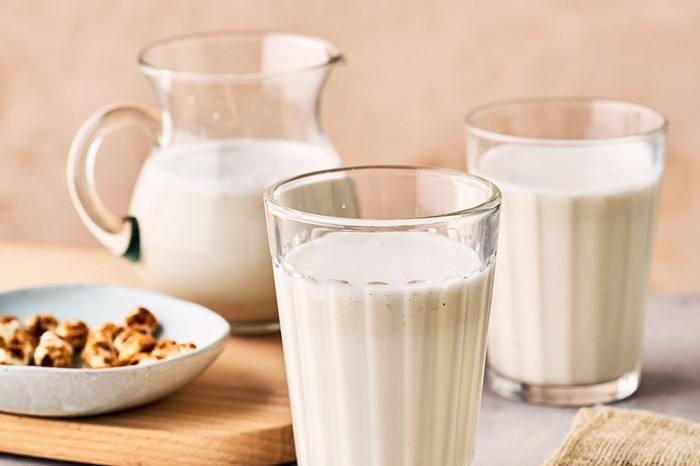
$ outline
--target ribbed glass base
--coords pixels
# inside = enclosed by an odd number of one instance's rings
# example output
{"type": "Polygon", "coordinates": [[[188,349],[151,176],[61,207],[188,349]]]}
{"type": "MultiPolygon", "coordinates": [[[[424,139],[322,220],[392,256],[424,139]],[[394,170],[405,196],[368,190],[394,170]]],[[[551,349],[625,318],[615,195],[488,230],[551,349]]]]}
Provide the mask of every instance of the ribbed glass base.
{"type": "Polygon", "coordinates": [[[624,399],[632,395],[638,389],[640,378],[640,370],[638,369],[624,374],[615,380],[592,384],[580,385],[544,385],[521,382],[504,376],[489,366],[486,373],[491,388],[500,395],[507,398],[528,403],[566,407],[573,407],[586,406],[617,401],[624,399]]]}

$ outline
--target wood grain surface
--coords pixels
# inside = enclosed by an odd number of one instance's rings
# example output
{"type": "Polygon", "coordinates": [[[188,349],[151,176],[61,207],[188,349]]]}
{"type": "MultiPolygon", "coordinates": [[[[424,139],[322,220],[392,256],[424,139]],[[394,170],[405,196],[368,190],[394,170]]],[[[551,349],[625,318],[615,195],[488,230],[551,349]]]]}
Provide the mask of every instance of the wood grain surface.
{"type": "MultiPolygon", "coordinates": [[[[265,465],[286,463],[294,460],[293,438],[279,334],[263,337],[231,338],[219,359],[197,380],[170,396],[146,406],[108,415],[75,419],[49,419],[0,414],[0,452],[97,464],[120,465],[223,465],[265,465]]],[[[95,248],[68,248],[0,243],[0,290],[49,283],[76,282],[104,282],[138,286],[138,277],[128,263],[95,248]]]]}

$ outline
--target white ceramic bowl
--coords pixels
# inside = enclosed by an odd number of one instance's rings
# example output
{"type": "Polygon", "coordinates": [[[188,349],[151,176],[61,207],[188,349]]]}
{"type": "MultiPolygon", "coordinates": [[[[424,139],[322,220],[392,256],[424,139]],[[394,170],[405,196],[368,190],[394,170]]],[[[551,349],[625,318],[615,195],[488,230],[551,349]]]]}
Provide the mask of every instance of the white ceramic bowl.
{"type": "Polygon", "coordinates": [[[158,336],[171,338],[178,342],[191,342],[196,344],[196,350],[151,364],[104,369],[52,368],[29,366],[0,366],[0,411],[19,414],[54,417],[83,416],[111,412],[145,404],[169,394],[192,380],[213,362],[222,350],[229,332],[229,325],[221,316],[199,305],[148,291],[113,285],[74,284],[21,289],[0,293],[0,315],[14,315],[21,319],[33,313],[53,313],[57,319],[81,319],[91,326],[106,322],[118,322],[123,314],[135,306],[143,306],[152,311],[161,324],[161,331],[158,336]]]}

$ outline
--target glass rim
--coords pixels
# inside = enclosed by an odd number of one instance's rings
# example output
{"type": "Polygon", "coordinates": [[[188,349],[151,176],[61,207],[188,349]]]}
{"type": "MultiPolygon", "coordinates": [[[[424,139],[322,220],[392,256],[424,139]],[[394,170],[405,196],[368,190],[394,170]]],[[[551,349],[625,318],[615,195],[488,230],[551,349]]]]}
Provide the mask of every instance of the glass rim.
{"type": "Polygon", "coordinates": [[[246,81],[267,79],[283,77],[329,67],[345,60],[343,56],[333,44],[322,38],[293,33],[258,30],[222,30],[216,31],[181,34],[165,38],[152,42],[141,49],[138,55],[138,64],[143,73],[149,76],[167,77],[187,81],[246,81]],[[327,58],[317,63],[267,72],[198,72],[184,71],[161,66],[148,59],[148,54],[162,47],[194,41],[202,41],[220,39],[238,40],[251,39],[261,40],[268,37],[277,37],[292,42],[300,43],[327,52],[327,58]]]}
{"type": "Polygon", "coordinates": [[[466,115],[464,121],[468,133],[482,138],[505,143],[511,143],[523,145],[545,145],[562,146],[595,145],[625,143],[652,139],[665,134],[668,130],[668,120],[664,114],[649,106],[625,100],[607,98],[587,97],[555,97],[537,97],[517,98],[495,101],[480,105],[469,111],[466,115]],[[643,111],[658,118],[660,123],[647,130],[624,135],[616,136],[592,138],[547,138],[522,136],[506,134],[484,128],[473,122],[474,118],[486,111],[513,106],[526,105],[536,103],[557,103],[561,104],[572,103],[601,103],[625,106],[627,110],[643,111]]]}
{"type": "Polygon", "coordinates": [[[502,195],[500,189],[493,183],[485,178],[456,169],[413,165],[360,165],[321,170],[302,174],[279,181],[271,185],[265,192],[263,198],[267,212],[283,218],[321,226],[352,229],[357,228],[363,229],[370,228],[374,229],[421,226],[435,224],[488,212],[498,208],[501,204],[502,195]],[[316,178],[324,179],[335,174],[377,170],[391,170],[417,172],[426,171],[439,174],[456,176],[477,183],[486,188],[490,194],[487,199],[467,208],[429,216],[389,219],[382,219],[343,217],[325,215],[313,213],[283,205],[275,197],[277,191],[285,186],[309,179],[316,178]]]}

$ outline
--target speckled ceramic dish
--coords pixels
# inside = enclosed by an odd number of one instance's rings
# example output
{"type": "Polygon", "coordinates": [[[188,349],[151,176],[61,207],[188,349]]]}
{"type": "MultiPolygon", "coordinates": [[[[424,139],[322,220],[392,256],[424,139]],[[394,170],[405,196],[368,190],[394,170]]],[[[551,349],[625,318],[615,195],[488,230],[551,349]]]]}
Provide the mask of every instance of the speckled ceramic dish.
{"type": "Polygon", "coordinates": [[[191,342],[197,345],[196,350],[151,364],[104,369],[63,369],[28,366],[0,366],[0,411],[19,414],[54,417],[86,416],[111,412],[145,404],[169,394],[192,380],[213,362],[222,350],[229,331],[229,324],[217,314],[199,305],[159,294],[122,286],[77,284],[21,289],[0,293],[0,315],[13,315],[22,318],[34,313],[52,313],[59,319],[81,319],[91,326],[106,322],[118,322],[123,314],[136,305],[146,307],[155,314],[161,325],[159,337],[168,337],[180,342],[191,342]]]}

